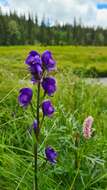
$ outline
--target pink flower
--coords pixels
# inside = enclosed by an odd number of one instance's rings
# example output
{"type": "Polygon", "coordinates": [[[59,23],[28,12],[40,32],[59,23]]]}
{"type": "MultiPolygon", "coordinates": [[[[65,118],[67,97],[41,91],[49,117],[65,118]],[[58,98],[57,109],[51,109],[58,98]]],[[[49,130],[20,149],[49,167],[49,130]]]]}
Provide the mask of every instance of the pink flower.
{"type": "Polygon", "coordinates": [[[83,134],[84,138],[88,139],[91,138],[92,132],[92,126],[94,119],[92,116],[88,116],[84,121],[83,126],[83,134]]]}

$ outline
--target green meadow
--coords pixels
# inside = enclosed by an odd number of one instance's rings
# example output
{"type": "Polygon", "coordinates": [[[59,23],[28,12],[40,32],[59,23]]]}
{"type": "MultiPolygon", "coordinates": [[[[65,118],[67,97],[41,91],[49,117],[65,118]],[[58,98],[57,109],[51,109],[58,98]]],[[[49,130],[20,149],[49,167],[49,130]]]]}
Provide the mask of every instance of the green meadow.
{"type": "Polygon", "coordinates": [[[29,190],[33,189],[33,179],[34,175],[33,166],[33,139],[29,131],[30,128],[34,119],[30,107],[24,110],[18,105],[18,101],[17,99],[20,88],[25,87],[32,87],[34,91],[33,101],[34,107],[36,104],[36,85],[33,86],[30,81],[30,75],[24,62],[30,50],[36,50],[41,53],[48,48],[52,52],[57,63],[57,71],[53,73],[57,79],[57,91],[51,99],[55,107],[56,112],[51,119],[46,118],[41,133],[41,141],[39,147],[38,176],[39,190],[107,190],[107,87],[99,84],[89,84],[84,81],[84,77],[103,77],[107,76],[107,47],[57,46],[50,47],[32,46],[12,46],[10,47],[0,47],[0,190],[29,190]],[[83,138],[82,129],[84,119],[91,114],[94,118],[93,133],[91,138],[87,140],[83,138]],[[58,153],[58,158],[57,162],[54,166],[49,163],[44,162],[44,150],[47,145],[51,145],[58,153]],[[79,143],[77,147],[75,141],[75,137],[79,133],[79,143]],[[76,157],[78,161],[78,167],[76,167],[75,161],[76,157]]]}

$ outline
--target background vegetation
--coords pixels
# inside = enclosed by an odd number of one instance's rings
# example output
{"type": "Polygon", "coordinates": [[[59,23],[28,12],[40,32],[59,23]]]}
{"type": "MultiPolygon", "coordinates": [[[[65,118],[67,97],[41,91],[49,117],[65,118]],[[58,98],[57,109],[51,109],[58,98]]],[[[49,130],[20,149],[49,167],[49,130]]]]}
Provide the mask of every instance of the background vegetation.
{"type": "Polygon", "coordinates": [[[46,19],[44,16],[41,22],[42,23],[38,22],[38,18],[36,14],[34,19],[33,16],[29,14],[28,18],[27,18],[23,15],[18,16],[16,11],[4,15],[0,9],[0,45],[15,45],[32,44],[53,45],[97,45],[103,46],[107,45],[107,29],[104,29],[100,27],[94,28],[96,27],[87,27],[83,25],[81,19],[78,22],[75,17],[74,20],[73,24],[66,24],[60,25],[58,21],[57,20],[53,26],[49,19],[50,18],[46,19]]]}
{"type": "MultiPolygon", "coordinates": [[[[66,71],[72,70],[73,73],[79,76],[84,77],[106,77],[107,75],[107,48],[105,47],[98,47],[92,46],[94,47],[86,46],[88,47],[76,46],[77,47],[71,46],[66,46],[62,47],[62,46],[45,47],[37,46],[38,47],[32,46],[13,46],[9,47],[0,47],[0,63],[1,77],[0,75],[1,79],[3,74],[4,77],[4,73],[7,73],[7,77],[11,77],[11,75],[12,75],[21,79],[25,71],[25,66],[23,63],[28,53],[31,49],[36,48],[41,52],[46,49],[50,49],[53,52],[56,59],[58,63],[58,71],[61,72],[66,69],[66,71]]],[[[27,75],[27,70],[26,73],[27,75]]]]}

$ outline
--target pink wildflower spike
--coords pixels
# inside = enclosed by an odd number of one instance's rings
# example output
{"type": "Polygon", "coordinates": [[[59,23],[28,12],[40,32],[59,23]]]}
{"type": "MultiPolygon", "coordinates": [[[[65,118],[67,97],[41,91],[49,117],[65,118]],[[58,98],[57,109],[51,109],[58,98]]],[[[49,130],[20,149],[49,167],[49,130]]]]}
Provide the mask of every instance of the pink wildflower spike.
{"type": "Polygon", "coordinates": [[[92,126],[94,119],[92,116],[88,116],[84,121],[83,126],[83,135],[85,139],[87,139],[91,138],[92,132],[92,126]]]}

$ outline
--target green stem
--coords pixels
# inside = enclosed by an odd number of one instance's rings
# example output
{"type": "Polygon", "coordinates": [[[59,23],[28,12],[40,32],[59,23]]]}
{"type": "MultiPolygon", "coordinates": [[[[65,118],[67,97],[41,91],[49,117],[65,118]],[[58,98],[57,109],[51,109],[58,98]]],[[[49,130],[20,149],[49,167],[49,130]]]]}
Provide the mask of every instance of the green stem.
{"type": "Polygon", "coordinates": [[[35,172],[34,170],[35,174],[35,180],[34,183],[35,181],[34,186],[34,190],[38,190],[38,186],[37,175],[37,141],[34,145],[34,151],[35,161],[34,165],[35,163],[35,172]]]}
{"type": "Polygon", "coordinates": [[[35,164],[35,188],[33,189],[38,190],[38,182],[37,175],[38,169],[37,165],[38,153],[38,139],[40,127],[39,128],[40,123],[39,118],[39,111],[40,97],[40,82],[38,83],[37,96],[37,127],[36,136],[35,134],[36,140],[34,146],[34,150],[35,164]]]}

